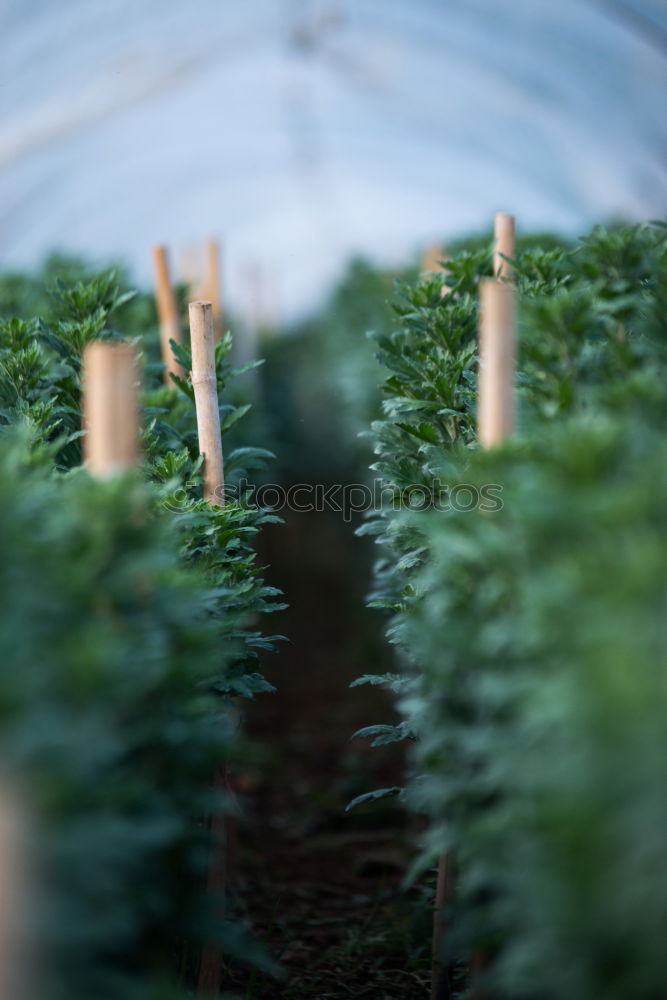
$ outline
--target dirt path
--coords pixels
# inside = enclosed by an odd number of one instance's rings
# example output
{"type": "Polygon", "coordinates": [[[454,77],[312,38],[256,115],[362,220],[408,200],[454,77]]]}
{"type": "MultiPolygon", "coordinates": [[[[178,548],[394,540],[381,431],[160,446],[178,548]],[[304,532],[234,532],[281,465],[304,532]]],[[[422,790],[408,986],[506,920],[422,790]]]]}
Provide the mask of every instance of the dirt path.
{"type": "Polygon", "coordinates": [[[293,641],[263,667],[279,693],[261,698],[248,712],[247,730],[265,749],[265,760],[247,780],[240,858],[246,919],[254,932],[268,942],[272,955],[281,962],[286,974],[281,982],[235,969],[233,983],[245,1000],[363,998],[383,1000],[422,1000],[427,994],[430,913],[422,887],[403,892],[400,883],[414,851],[416,828],[391,801],[344,813],[346,802],[365,790],[403,783],[403,760],[399,746],[370,750],[364,741],[349,742],[351,733],[365,724],[390,721],[394,715],[385,693],[367,686],[351,690],[348,683],[361,673],[388,669],[380,616],[363,608],[368,582],[370,555],[349,527],[332,514],[292,514],[288,522],[265,533],[261,558],[271,565],[270,581],[284,590],[292,606],[273,623],[293,641]]]}

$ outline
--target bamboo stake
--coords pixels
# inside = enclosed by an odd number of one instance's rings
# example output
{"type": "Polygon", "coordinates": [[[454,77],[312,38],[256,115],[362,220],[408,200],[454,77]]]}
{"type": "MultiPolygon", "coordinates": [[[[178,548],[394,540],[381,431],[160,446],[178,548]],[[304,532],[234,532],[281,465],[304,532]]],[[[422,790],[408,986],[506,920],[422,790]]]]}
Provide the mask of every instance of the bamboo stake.
{"type": "Polygon", "coordinates": [[[423,274],[428,274],[439,273],[443,270],[442,261],[447,257],[444,248],[438,244],[432,244],[425,248],[422,258],[421,270],[423,274]]]}
{"type": "Polygon", "coordinates": [[[211,238],[207,244],[207,278],[206,283],[207,293],[211,301],[216,342],[222,338],[223,332],[223,322],[221,280],[220,249],[219,241],[211,238]]]}
{"type": "Polygon", "coordinates": [[[431,994],[432,1000],[450,1000],[452,994],[450,989],[449,972],[447,965],[441,956],[441,946],[447,926],[444,913],[444,908],[453,898],[455,879],[454,855],[452,851],[446,851],[439,858],[436,886],[435,909],[433,927],[432,954],[432,983],[431,994]]]}
{"type": "Polygon", "coordinates": [[[32,956],[26,954],[27,939],[24,927],[26,918],[27,894],[29,887],[24,866],[25,860],[21,848],[24,837],[15,804],[2,789],[0,793],[0,996],[5,1000],[15,1000],[19,997],[27,997],[26,978],[32,956]]]}
{"type": "Polygon", "coordinates": [[[514,284],[486,277],[480,281],[480,348],[478,406],[478,438],[482,448],[492,448],[502,443],[513,432],[515,420],[514,391],[516,309],[514,284]]]}
{"type": "Polygon", "coordinates": [[[160,328],[162,359],[165,366],[164,379],[167,386],[173,386],[172,374],[182,377],[183,373],[182,369],[175,359],[170,344],[171,339],[179,344],[183,342],[177,300],[170,276],[169,262],[166,247],[160,245],[153,248],[153,255],[156,280],[156,301],[160,328]]]}
{"type": "MultiPolygon", "coordinates": [[[[211,302],[196,301],[189,304],[192,362],[192,383],[194,388],[200,453],[204,456],[204,497],[214,506],[224,506],[224,474],[215,364],[215,335],[211,302]]],[[[220,905],[220,918],[224,919],[224,902],[229,876],[230,854],[230,826],[224,814],[217,810],[211,817],[210,828],[213,842],[207,886],[209,891],[220,905]]],[[[217,996],[222,985],[222,952],[216,944],[203,947],[198,978],[197,993],[203,996],[217,996]]],[[[229,776],[222,766],[213,777],[213,788],[219,791],[229,791],[229,776]]]]}
{"type": "MultiPolygon", "coordinates": [[[[448,255],[444,247],[437,245],[432,245],[425,250],[422,260],[422,274],[448,274],[448,269],[445,263],[448,259],[448,255]]],[[[449,293],[450,288],[447,284],[443,284],[441,291],[441,297],[445,297],[449,293]]]]}
{"type": "Polygon", "coordinates": [[[123,473],[134,467],[139,462],[139,409],[137,385],[138,379],[136,350],[132,344],[97,341],[86,346],[83,357],[83,395],[82,406],[84,434],[83,443],[85,461],[91,476],[104,479],[123,473]]]}
{"type": "Polygon", "coordinates": [[[204,498],[213,505],[224,506],[224,472],[215,360],[215,335],[211,302],[198,301],[189,303],[189,311],[192,358],[192,384],[194,389],[200,453],[204,456],[204,498]]]}
{"type": "Polygon", "coordinates": [[[513,270],[511,265],[505,258],[514,260],[516,255],[515,238],[515,216],[505,213],[497,213],[495,217],[494,240],[493,273],[495,277],[511,280],[513,276],[513,270]]]}

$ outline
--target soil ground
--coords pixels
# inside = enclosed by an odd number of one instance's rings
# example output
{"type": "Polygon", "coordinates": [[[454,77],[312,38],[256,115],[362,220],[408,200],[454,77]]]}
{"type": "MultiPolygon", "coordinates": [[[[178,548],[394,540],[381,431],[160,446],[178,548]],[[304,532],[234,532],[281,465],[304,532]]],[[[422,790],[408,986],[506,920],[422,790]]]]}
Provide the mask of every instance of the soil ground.
{"type": "Polygon", "coordinates": [[[364,740],[349,741],[353,731],[367,724],[392,721],[394,714],[387,694],[368,685],[350,690],[349,683],[363,673],[391,669],[380,615],[363,607],[369,581],[371,554],[346,523],[331,513],[291,514],[286,523],[265,531],[260,558],[271,567],[267,579],[286,593],[291,606],[271,623],[292,641],[262,667],[278,691],[262,697],[247,711],[246,730],[264,749],[264,758],[253,774],[242,777],[244,818],[240,830],[239,867],[245,920],[285,971],[282,980],[238,968],[228,971],[228,983],[245,1000],[350,1000],[424,1000],[428,995],[431,922],[428,887],[423,885],[404,890],[400,885],[416,849],[418,828],[392,800],[363,805],[345,814],[345,804],[360,792],[403,783],[404,765],[401,745],[370,749],[364,740]]]}

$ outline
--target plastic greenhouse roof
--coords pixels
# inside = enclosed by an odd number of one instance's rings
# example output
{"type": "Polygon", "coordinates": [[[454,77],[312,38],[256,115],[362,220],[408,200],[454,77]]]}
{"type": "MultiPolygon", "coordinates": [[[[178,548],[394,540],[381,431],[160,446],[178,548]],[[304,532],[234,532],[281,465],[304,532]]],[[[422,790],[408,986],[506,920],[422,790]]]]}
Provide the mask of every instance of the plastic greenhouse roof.
{"type": "Polygon", "coordinates": [[[164,240],[174,251],[217,234],[226,247],[226,284],[230,297],[242,308],[256,264],[281,315],[293,316],[314,303],[351,253],[361,252],[391,264],[417,252],[420,244],[488,226],[495,210],[515,211],[520,226],[573,232],[615,216],[641,219],[664,214],[667,208],[667,123],[664,112],[667,89],[667,3],[663,0],[517,0],[506,6],[491,0],[322,0],[197,0],[188,4],[171,0],[10,0],[0,14],[4,46],[0,148],[0,266],[31,264],[54,247],[127,260],[141,280],[150,280],[150,245],[164,240]]]}

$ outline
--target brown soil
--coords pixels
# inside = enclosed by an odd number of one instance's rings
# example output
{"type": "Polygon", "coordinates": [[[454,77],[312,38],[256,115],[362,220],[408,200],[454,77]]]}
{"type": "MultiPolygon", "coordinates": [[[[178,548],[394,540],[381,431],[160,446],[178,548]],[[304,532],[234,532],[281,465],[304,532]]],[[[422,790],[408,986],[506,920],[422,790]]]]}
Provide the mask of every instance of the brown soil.
{"type": "Polygon", "coordinates": [[[364,998],[382,1000],[424,1000],[428,993],[431,914],[424,886],[403,890],[401,884],[414,853],[419,832],[393,800],[367,804],[345,814],[345,805],[353,796],[372,789],[403,784],[404,766],[401,745],[372,749],[362,740],[350,742],[350,735],[361,726],[395,719],[388,695],[368,685],[350,690],[349,683],[362,673],[392,670],[379,613],[364,608],[371,556],[367,543],[354,537],[353,529],[331,514],[292,514],[286,524],[265,531],[261,559],[271,566],[268,581],[284,590],[291,607],[273,620],[273,627],[292,641],[262,667],[279,691],[262,697],[247,712],[246,730],[264,749],[264,759],[253,772],[241,776],[245,817],[240,830],[239,865],[243,914],[249,927],[266,945],[285,973],[280,980],[240,968],[228,970],[228,984],[245,1000],[364,998]]]}

